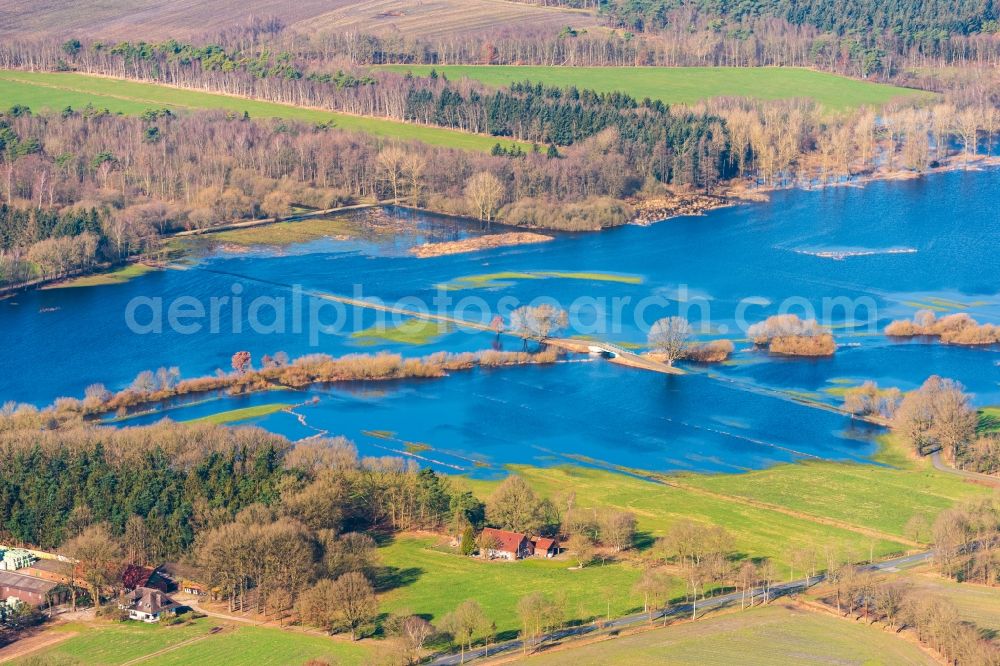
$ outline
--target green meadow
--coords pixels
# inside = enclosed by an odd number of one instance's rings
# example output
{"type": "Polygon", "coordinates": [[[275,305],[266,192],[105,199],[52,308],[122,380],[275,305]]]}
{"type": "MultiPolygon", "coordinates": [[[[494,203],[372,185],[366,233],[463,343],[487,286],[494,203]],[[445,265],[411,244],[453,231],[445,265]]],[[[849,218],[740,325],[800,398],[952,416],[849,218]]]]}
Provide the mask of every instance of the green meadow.
{"type": "MultiPolygon", "coordinates": [[[[553,559],[533,558],[515,562],[489,561],[461,556],[456,550],[427,537],[401,536],[379,549],[382,564],[392,573],[396,587],[380,597],[383,612],[398,612],[402,610],[431,616],[431,621],[436,622],[466,599],[475,599],[494,622],[501,637],[512,637],[519,627],[516,607],[519,599],[534,591],[541,591],[565,601],[567,619],[587,620],[607,615],[609,602],[612,616],[622,615],[641,607],[642,599],[631,592],[641,575],[641,569],[633,564],[619,563],[602,566],[598,563],[583,569],[571,569],[576,563],[563,558],[553,559]]],[[[683,595],[683,584],[678,581],[675,596],[683,595]]]]}
{"type": "MultiPolygon", "coordinates": [[[[359,116],[164,86],[154,84],[69,73],[31,72],[0,70],[0,99],[4,108],[16,104],[25,105],[36,111],[46,110],[60,111],[69,106],[80,110],[88,104],[117,113],[136,115],[150,109],[167,108],[175,111],[216,109],[241,114],[246,111],[253,118],[273,118],[311,123],[326,123],[331,121],[339,129],[363,132],[385,138],[420,141],[426,144],[477,151],[489,151],[498,141],[497,137],[482,136],[448,129],[429,127],[385,119],[359,116]]],[[[524,149],[530,148],[529,144],[521,144],[524,149]]],[[[504,146],[512,142],[503,140],[504,146]]]]}
{"type": "Polygon", "coordinates": [[[685,476],[682,481],[690,486],[729,496],[777,505],[807,514],[849,523],[894,535],[905,536],[904,527],[913,515],[922,515],[930,521],[939,513],[961,499],[987,493],[988,489],[968,483],[959,477],[935,471],[926,459],[916,460],[908,458],[896,444],[886,440],[882,452],[874,464],[837,463],[824,461],[808,461],[739,474],[685,476]]]}
{"type": "MultiPolygon", "coordinates": [[[[912,461],[889,441],[874,464],[811,462],[782,465],[764,471],[722,475],[664,475],[659,481],[621,472],[573,465],[551,467],[509,466],[511,472],[521,475],[536,492],[560,505],[571,491],[577,511],[608,507],[631,511],[637,518],[637,550],[619,561],[598,562],[580,571],[570,559],[489,562],[463,557],[441,540],[422,536],[401,536],[379,548],[383,564],[396,579],[382,599],[385,610],[407,609],[439,619],[465,599],[476,599],[502,632],[517,627],[516,606],[518,599],[535,589],[565,600],[568,620],[586,621],[605,614],[610,603],[612,616],[641,607],[641,598],[632,591],[654,540],[682,519],[726,528],[733,537],[733,551],[739,558],[769,558],[777,565],[779,581],[805,574],[791,565],[796,552],[812,551],[818,569],[825,569],[828,556],[857,562],[897,555],[917,549],[907,541],[905,523],[917,513],[932,521],[939,512],[964,498],[990,493],[988,489],[939,472],[923,461],[912,461]]],[[[457,477],[455,483],[486,499],[500,482],[457,477]]],[[[679,581],[676,596],[684,594],[679,581]]]]}
{"type": "Polygon", "coordinates": [[[135,660],[160,666],[188,664],[215,664],[219,666],[241,666],[302,664],[311,659],[321,659],[328,663],[348,665],[370,663],[371,648],[336,639],[244,624],[233,624],[209,617],[178,626],[150,625],[136,622],[120,623],[70,623],[49,629],[48,634],[71,634],[70,638],[14,663],[92,665],[110,666],[135,660]],[[221,631],[211,633],[214,627],[222,627],[221,631]]]}
{"type": "Polygon", "coordinates": [[[470,78],[492,86],[500,87],[527,80],[561,87],[574,86],[603,92],[622,91],[640,100],[647,97],[669,103],[689,104],[711,98],[724,96],[747,97],[764,100],[799,98],[811,98],[830,110],[845,110],[862,106],[880,106],[898,97],[928,94],[915,90],[863,81],[802,68],[672,67],[592,67],[459,65],[435,66],[392,65],[384,67],[397,71],[426,75],[433,69],[451,79],[470,78]]]}
{"type": "Polygon", "coordinates": [[[817,614],[780,603],[744,612],[725,614],[700,621],[648,631],[563,651],[544,653],[526,660],[526,664],[575,666],[581,664],[623,665],[642,663],[689,664],[693,666],[724,666],[741,663],[781,666],[788,664],[935,664],[934,660],[917,646],[880,629],[826,615],[817,614]]]}
{"type": "Polygon", "coordinates": [[[1000,407],[988,407],[980,410],[979,431],[983,433],[1000,433],[1000,407]]]}
{"type": "MultiPolygon", "coordinates": [[[[632,512],[637,518],[638,541],[644,547],[666,533],[671,526],[683,520],[724,527],[733,535],[735,552],[750,558],[771,558],[785,577],[791,573],[790,556],[794,550],[828,548],[846,558],[867,559],[871,547],[877,557],[905,552],[909,547],[888,535],[884,538],[873,538],[844,527],[820,522],[825,515],[790,515],[730,498],[708,495],[688,488],[644,479],[622,473],[585,467],[567,465],[548,468],[519,466],[511,470],[523,477],[536,491],[557,501],[571,491],[576,493],[575,504],[581,510],[602,507],[611,507],[632,512]]],[[[477,494],[486,495],[492,490],[492,483],[478,482],[474,486],[477,494]]]]}
{"type": "Polygon", "coordinates": [[[120,284],[158,269],[142,263],[132,263],[105,273],[85,276],[54,284],[45,288],[69,288],[99,286],[120,284]]]}

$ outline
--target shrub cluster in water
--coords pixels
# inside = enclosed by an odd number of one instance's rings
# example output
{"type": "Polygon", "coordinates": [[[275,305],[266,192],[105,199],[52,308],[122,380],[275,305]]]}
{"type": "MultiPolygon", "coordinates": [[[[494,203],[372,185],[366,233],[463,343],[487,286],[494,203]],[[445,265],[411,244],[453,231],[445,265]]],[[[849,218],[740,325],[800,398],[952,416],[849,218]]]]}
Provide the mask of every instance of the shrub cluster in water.
{"type": "Polygon", "coordinates": [[[486,350],[475,353],[471,352],[457,353],[439,352],[420,358],[405,358],[398,354],[383,352],[376,354],[354,354],[336,358],[323,354],[310,354],[288,362],[286,354],[280,352],[273,357],[265,356],[259,369],[241,368],[231,374],[218,371],[217,375],[181,380],[176,368],[145,371],[139,374],[131,386],[117,393],[112,393],[99,384],[88,387],[84,399],[60,398],[55,402],[55,411],[63,413],[99,414],[117,411],[124,415],[126,410],[136,406],[158,402],[183,395],[225,390],[232,394],[244,394],[281,386],[298,388],[317,383],[442,377],[449,371],[470,369],[477,366],[490,367],[555,362],[560,352],[552,347],[536,352],[486,350]]]}
{"type": "Polygon", "coordinates": [[[886,336],[897,337],[914,337],[921,336],[938,337],[942,343],[962,345],[988,345],[1000,343],[1000,326],[989,324],[980,324],[966,313],[956,313],[939,318],[930,310],[919,310],[912,320],[897,320],[890,323],[885,330],[886,336]]]}
{"type": "Polygon", "coordinates": [[[766,347],[771,352],[776,354],[800,356],[829,356],[835,354],[836,344],[832,335],[824,331],[815,319],[804,320],[793,314],[771,316],[764,321],[749,327],[747,334],[757,347],[766,347]]]}

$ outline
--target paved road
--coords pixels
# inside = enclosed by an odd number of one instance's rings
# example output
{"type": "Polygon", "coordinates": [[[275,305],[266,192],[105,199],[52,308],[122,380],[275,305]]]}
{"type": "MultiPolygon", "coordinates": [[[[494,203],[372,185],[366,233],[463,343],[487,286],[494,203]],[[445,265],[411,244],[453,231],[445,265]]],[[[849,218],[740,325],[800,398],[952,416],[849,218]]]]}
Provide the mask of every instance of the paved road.
{"type": "MultiPolygon", "coordinates": [[[[570,637],[582,637],[600,630],[619,629],[650,623],[649,613],[643,612],[618,618],[600,625],[592,624],[562,629],[546,634],[542,639],[542,643],[555,641],[570,637]]],[[[859,567],[863,570],[891,572],[929,560],[932,555],[931,550],[859,567]]],[[[770,589],[769,599],[773,599],[814,585],[825,579],[825,575],[819,575],[810,578],[774,585],[770,589]]],[[[741,593],[737,592],[701,600],[698,604],[698,612],[726,607],[740,603],[741,593]]],[[[691,603],[681,603],[653,613],[653,620],[691,614],[692,608],[691,603]]],[[[524,645],[520,638],[489,646],[488,657],[523,649],[524,645]]],[[[455,666],[461,663],[461,656],[457,654],[448,654],[437,657],[430,663],[436,666],[455,666]]],[[[466,652],[464,658],[466,662],[487,656],[486,648],[477,648],[466,652]]],[[[754,599],[761,599],[764,593],[759,590],[755,592],[754,599]]]]}
{"type": "Polygon", "coordinates": [[[984,482],[994,486],[1000,487],[1000,480],[996,477],[981,473],[958,469],[946,464],[942,459],[939,451],[931,454],[932,464],[937,470],[971,480],[984,482]]]}

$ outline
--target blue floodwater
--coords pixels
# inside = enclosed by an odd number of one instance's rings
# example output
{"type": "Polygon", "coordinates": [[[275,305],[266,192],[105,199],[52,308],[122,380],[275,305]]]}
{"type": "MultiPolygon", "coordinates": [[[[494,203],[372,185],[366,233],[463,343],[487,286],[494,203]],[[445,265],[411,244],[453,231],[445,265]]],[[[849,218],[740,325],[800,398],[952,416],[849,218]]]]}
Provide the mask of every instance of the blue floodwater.
{"type": "MultiPolygon", "coordinates": [[[[704,338],[730,337],[738,350],[731,363],[702,368],[685,377],[668,377],[620,368],[599,360],[576,359],[554,366],[461,372],[445,379],[317,388],[295,397],[226,398],[169,413],[177,420],[261,402],[320,400],[299,410],[313,427],[354,438],[364,455],[385,455],[414,441],[432,447],[419,453],[440,468],[485,471],[507,462],[566,462],[572,455],[628,467],[731,471],[813,456],[832,459],[863,459],[874,451],[871,434],[837,414],[793,403],[793,394],[837,403],[829,389],[867,379],[910,390],[932,373],[955,378],[975,393],[976,404],[1000,404],[1000,348],[969,349],[924,342],[897,343],[880,334],[886,322],[931,305],[942,314],[961,310],[984,322],[1000,323],[1000,218],[995,205],[1000,171],[943,174],[918,180],[775,194],[769,203],[746,205],[644,227],[626,227],[597,234],[565,234],[548,243],[427,259],[407,255],[412,244],[480,233],[475,224],[420,214],[415,232],[391,240],[319,241],[277,251],[263,247],[247,253],[208,252],[187,270],[166,270],[115,286],[40,291],[0,302],[0,346],[3,350],[0,398],[45,404],[99,382],[120,390],[144,369],[177,365],[186,378],[228,369],[232,353],[246,348],[256,358],[282,349],[293,357],[317,351],[334,355],[387,350],[414,357],[439,350],[479,350],[496,343],[494,335],[449,329],[422,346],[352,336],[385,315],[347,307],[339,333],[320,332],[310,341],[308,310],[315,304],[324,323],[336,317],[335,305],[307,297],[314,292],[377,297],[385,301],[449,299],[440,309],[472,318],[540,298],[552,299],[575,313],[572,331],[618,342],[643,343],[648,325],[657,318],[681,313],[696,322],[705,313],[704,338]],[[818,317],[833,330],[841,347],[831,360],[779,359],[749,350],[740,327],[783,310],[818,317]],[[126,305],[135,298],[162,298],[165,312],[178,297],[192,297],[202,303],[221,296],[242,298],[241,330],[233,331],[231,307],[221,306],[220,332],[136,334],[125,323],[126,305]],[[246,306],[261,295],[281,304],[286,330],[281,333],[252,332],[246,319],[246,306]],[[294,285],[302,286],[303,332],[292,331],[294,285]],[[460,277],[512,272],[478,284],[460,277]],[[392,432],[391,437],[365,435],[372,431],[392,432]]],[[[314,434],[290,414],[278,413],[257,423],[296,439],[314,434]]],[[[272,306],[260,310],[264,325],[275,319],[272,306]]],[[[504,338],[505,346],[519,350],[521,344],[504,338]]]]}

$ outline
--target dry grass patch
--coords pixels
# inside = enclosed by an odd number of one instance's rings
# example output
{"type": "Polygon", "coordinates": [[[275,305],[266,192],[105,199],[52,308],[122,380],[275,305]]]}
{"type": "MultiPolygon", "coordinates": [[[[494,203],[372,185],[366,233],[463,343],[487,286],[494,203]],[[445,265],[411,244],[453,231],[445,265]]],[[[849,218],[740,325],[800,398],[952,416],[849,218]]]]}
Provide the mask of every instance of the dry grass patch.
{"type": "Polygon", "coordinates": [[[503,0],[366,0],[359,2],[346,2],[342,0],[330,11],[293,26],[300,29],[314,31],[361,32],[379,34],[398,34],[410,37],[425,37],[493,30],[503,28],[516,31],[525,28],[559,29],[569,24],[576,28],[598,28],[598,18],[590,12],[554,7],[544,7],[503,0]]]}

